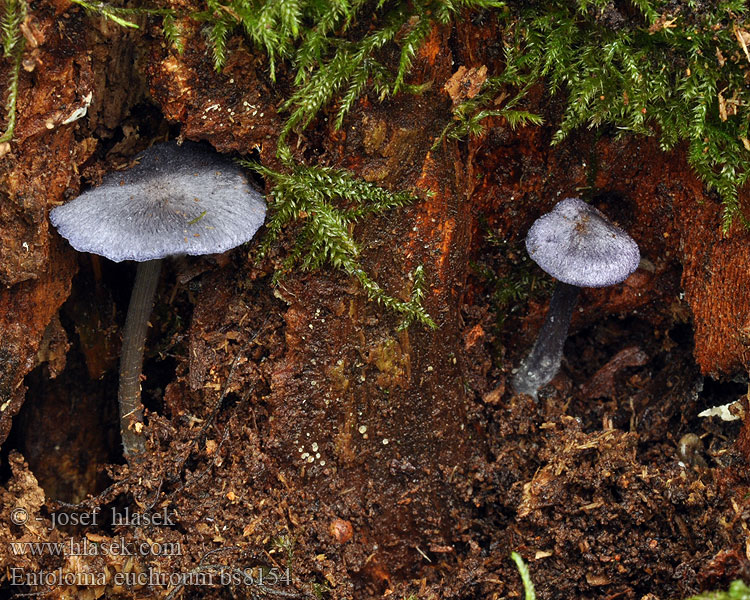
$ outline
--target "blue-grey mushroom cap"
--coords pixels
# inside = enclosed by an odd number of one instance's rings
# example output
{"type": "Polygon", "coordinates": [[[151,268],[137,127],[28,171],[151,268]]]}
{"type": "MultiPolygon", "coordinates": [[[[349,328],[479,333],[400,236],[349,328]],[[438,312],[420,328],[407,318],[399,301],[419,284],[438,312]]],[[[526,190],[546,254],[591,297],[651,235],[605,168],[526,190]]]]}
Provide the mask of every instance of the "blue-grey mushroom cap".
{"type": "Polygon", "coordinates": [[[636,242],[624,231],[610,222],[600,211],[577,198],[566,198],[557,204],[551,212],[544,215],[534,222],[527,235],[526,248],[531,258],[546,272],[562,282],[581,287],[603,287],[616,284],[624,280],[637,268],[640,261],[640,253],[636,242]]]}
{"type": "Polygon", "coordinates": [[[128,171],[107,173],[100,186],[89,190],[64,205],[54,208],[50,213],[51,222],[76,250],[98,254],[117,262],[125,260],[146,261],[173,255],[196,255],[222,253],[250,240],[265,221],[266,207],[262,194],[251,188],[243,169],[225,157],[198,144],[167,142],[153,146],[138,156],[139,163],[128,171]]]}

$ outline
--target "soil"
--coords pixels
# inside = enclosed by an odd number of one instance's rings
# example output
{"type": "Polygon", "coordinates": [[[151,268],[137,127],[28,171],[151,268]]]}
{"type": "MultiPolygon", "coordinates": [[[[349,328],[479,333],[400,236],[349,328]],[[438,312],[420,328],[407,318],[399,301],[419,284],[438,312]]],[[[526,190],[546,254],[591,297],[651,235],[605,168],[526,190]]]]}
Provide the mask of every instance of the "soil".
{"type": "MultiPolygon", "coordinates": [[[[134,267],[74,253],[48,226],[47,211],[122,166],[152,141],[177,136],[208,142],[221,152],[250,155],[277,169],[276,141],[284,118],[276,112],[292,74],[269,81],[263,62],[239,37],[231,38],[228,66],[217,74],[197,25],[180,56],[167,47],[155,25],[143,23],[145,35],[124,30],[64,4],[31,7],[34,68],[22,74],[18,129],[9,154],[2,158],[0,302],[0,506],[0,595],[34,594],[47,598],[170,598],[483,599],[523,597],[522,585],[509,553],[516,550],[527,563],[539,598],[671,599],[750,579],[749,426],[697,416],[702,410],[750,395],[747,382],[748,232],[739,227],[720,236],[720,205],[688,169],[683,150],[664,155],[653,140],[575,134],[552,150],[553,127],[512,129],[498,119],[483,136],[431,147],[450,117],[459,64],[470,78],[502,68],[496,26],[478,19],[434,30],[417,57],[411,83],[433,82],[421,97],[403,94],[383,102],[364,96],[338,131],[322,117],[294,142],[297,161],[343,167],[386,188],[420,190],[421,203],[358,224],[363,266],[387,291],[408,298],[414,266],[424,265],[429,288],[424,304],[440,328],[397,330],[398,316],[369,301],[357,282],[332,269],[290,273],[274,287],[272,277],[294,242],[294,227],[261,259],[252,244],[222,256],[174,260],[163,270],[147,346],[143,385],[148,451],[145,461],[126,465],[120,452],[116,410],[117,356],[134,267]],[[581,193],[633,235],[642,250],[643,264],[623,285],[581,293],[560,373],[535,401],[511,393],[509,375],[530,347],[544,316],[553,283],[525,258],[522,239],[530,224],[560,197],[581,193]],[[90,90],[94,96],[85,119],[63,123],[90,90]]],[[[553,124],[560,107],[539,88],[527,106],[553,124]]]]}

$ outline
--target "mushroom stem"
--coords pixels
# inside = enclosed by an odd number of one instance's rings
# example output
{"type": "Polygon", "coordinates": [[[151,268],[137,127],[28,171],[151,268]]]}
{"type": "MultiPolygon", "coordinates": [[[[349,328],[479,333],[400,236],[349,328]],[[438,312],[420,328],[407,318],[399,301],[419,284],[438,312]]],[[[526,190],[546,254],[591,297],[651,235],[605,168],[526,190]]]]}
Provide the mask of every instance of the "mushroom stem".
{"type": "Polygon", "coordinates": [[[531,351],[521,364],[512,382],[512,386],[517,393],[526,394],[536,399],[538,389],[550,382],[559,370],[562,356],[564,343],[566,339],[572,315],[580,290],[578,286],[557,282],[545,320],[531,351]]]}
{"type": "Polygon", "coordinates": [[[143,421],[143,407],[141,401],[141,392],[140,379],[142,370],[144,350],[147,334],[149,320],[152,310],[161,267],[161,259],[138,262],[137,271],[124,328],[120,364],[120,376],[118,397],[120,414],[120,427],[124,454],[128,461],[145,451],[145,444],[141,434],[135,426],[143,421]]]}

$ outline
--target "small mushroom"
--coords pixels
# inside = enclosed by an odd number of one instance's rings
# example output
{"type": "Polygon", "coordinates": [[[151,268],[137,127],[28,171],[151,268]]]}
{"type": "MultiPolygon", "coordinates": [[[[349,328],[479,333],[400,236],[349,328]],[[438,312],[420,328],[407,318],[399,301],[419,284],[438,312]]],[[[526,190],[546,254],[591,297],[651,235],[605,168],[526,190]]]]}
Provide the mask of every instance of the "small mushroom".
{"type": "Polygon", "coordinates": [[[152,310],[162,259],[168,256],[222,253],[250,240],[265,220],[266,206],[261,194],[251,188],[242,169],[230,160],[196,143],[167,142],[155,145],[139,155],[137,165],[127,171],[108,173],[99,187],[88,190],[70,202],[50,211],[50,221],[76,250],[101,255],[113,261],[133,260],[139,262],[123,334],[119,389],[120,423],[124,453],[129,460],[135,458],[146,449],[141,433],[143,413],[141,401],[140,379],[149,317],[152,310]]]}
{"type": "Polygon", "coordinates": [[[530,353],[521,364],[511,383],[515,391],[536,398],[538,389],[549,383],[559,370],[563,348],[575,304],[581,287],[605,287],[622,282],[636,269],[640,261],[638,245],[626,232],[611,223],[600,211],[577,198],[566,198],[557,204],[553,210],[539,218],[531,227],[526,238],[526,248],[531,258],[546,272],[558,280],[545,321],[530,353]]]}

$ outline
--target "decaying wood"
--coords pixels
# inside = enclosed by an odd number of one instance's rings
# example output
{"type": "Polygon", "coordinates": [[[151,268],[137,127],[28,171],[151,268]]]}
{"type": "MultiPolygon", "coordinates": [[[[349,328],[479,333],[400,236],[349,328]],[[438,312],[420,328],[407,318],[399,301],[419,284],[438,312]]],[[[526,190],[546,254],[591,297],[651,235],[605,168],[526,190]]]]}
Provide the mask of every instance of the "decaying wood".
{"type": "MultiPolygon", "coordinates": [[[[636,238],[647,264],[620,287],[585,292],[574,329],[608,315],[638,313],[657,328],[681,310],[679,275],[695,322],[695,357],[703,372],[730,374],[750,366],[750,255],[745,251],[750,234],[738,226],[725,237],[719,235],[719,205],[689,170],[682,151],[662,154],[653,140],[594,141],[584,133],[550,149],[551,127],[512,130],[500,118],[488,123],[487,134],[463,142],[445,141],[432,148],[459,98],[455,64],[465,65],[470,81],[502,69],[495,26],[465,22],[458,32],[436,27],[416,58],[412,83],[432,83],[421,96],[402,94],[380,103],[363,96],[337,132],[323,116],[293,142],[296,159],[344,168],[387,189],[417,189],[423,201],[357,225],[364,267],[390,294],[408,300],[413,269],[423,264],[429,288],[424,304],[440,328],[397,331],[398,318],[368,300],[356,282],[333,270],[290,274],[275,290],[267,286],[276,255],[255,266],[242,250],[214,262],[208,258],[161,297],[165,307],[181,294],[189,298],[165,346],[177,366],[150,418],[154,453],[133,484],[123,470],[112,474],[142,507],[157,502],[179,507],[183,532],[160,532],[191,544],[258,545],[294,530],[326,548],[300,568],[307,579],[324,578],[340,597],[353,597],[352,573],[357,573],[372,596],[451,557],[461,542],[477,565],[483,551],[471,537],[474,486],[505,483],[514,494],[531,529],[542,519],[550,489],[566,497],[552,482],[552,470],[568,468],[564,460],[552,461],[526,486],[489,468],[490,429],[523,439],[535,426],[521,422],[519,405],[509,404],[511,426],[481,417],[466,385],[475,339],[485,338],[464,329],[472,253],[483,244],[488,228],[500,237],[519,241],[538,214],[590,184],[587,160],[593,149],[598,158],[595,203],[636,238]],[[483,481],[491,471],[499,481],[483,481]]],[[[24,401],[24,379],[40,362],[54,359],[42,340],[61,332],[56,316],[69,295],[78,257],[48,228],[48,208],[77,193],[84,171],[88,179],[125,162],[153,137],[166,134],[166,123],[137,132],[141,116],[129,113],[144,97],[143,73],[150,98],[182,137],[209,142],[220,151],[246,154],[256,149],[265,165],[279,167],[274,151],[284,116],[276,112],[286,80],[275,86],[266,78],[264,61],[233,37],[227,66],[218,74],[196,26],[180,56],[162,44],[102,25],[84,35],[83,13],[34,12],[40,36],[34,72],[23,73],[17,138],[0,162],[2,183],[0,289],[0,441],[4,441],[24,401]],[[64,125],[65,118],[92,94],[88,116],[64,125]],[[119,141],[107,155],[100,146],[121,126],[119,141]]],[[[629,454],[616,468],[636,472],[634,433],[590,439],[564,419],[561,432],[608,455],[610,437],[629,454]]],[[[534,334],[545,307],[532,304],[521,331],[508,337],[508,353],[521,355],[534,334]]],[[[540,86],[529,107],[555,119],[540,86]]],[[[503,373],[496,373],[498,394],[486,396],[487,404],[503,411],[503,373]]],[[[14,481],[32,479],[20,457],[13,456],[14,481]]],[[[600,573],[580,576],[594,588],[608,583],[600,573]]],[[[194,553],[162,567],[187,568],[199,553],[194,553]]],[[[507,473],[520,471],[522,450],[515,450],[507,473]]],[[[590,449],[570,443],[564,450],[575,457],[590,449]]],[[[88,371],[104,376],[109,361],[100,361],[88,371]]],[[[11,489],[3,491],[6,507],[13,502],[11,489]]],[[[608,490],[608,474],[594,491],[608,490]]],[[[596,496],[580,510],[597,509],[596,496]]],[[[495,552],[495,539],[482,541],[495,552]]],[[[472,306],[488,302],[472,296],[472,306]]]]}

